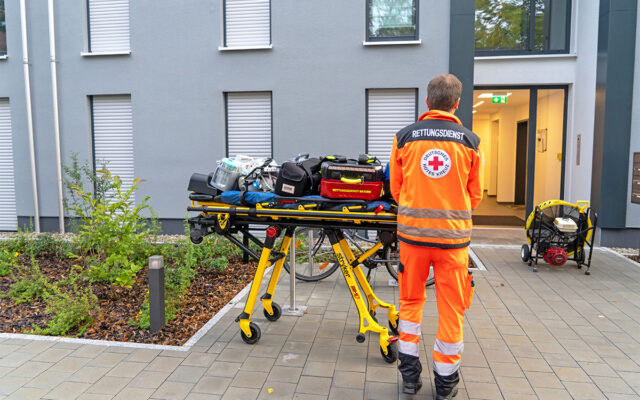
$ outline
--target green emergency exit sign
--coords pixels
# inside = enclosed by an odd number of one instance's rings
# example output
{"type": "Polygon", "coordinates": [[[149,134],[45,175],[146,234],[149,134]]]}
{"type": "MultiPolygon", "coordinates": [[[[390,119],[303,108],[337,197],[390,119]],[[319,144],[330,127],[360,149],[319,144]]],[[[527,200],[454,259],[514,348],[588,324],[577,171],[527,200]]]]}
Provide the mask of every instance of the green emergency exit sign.
{"type": "Polygon", "coordinates": [[[502,104],[506,104],[507,102],[507,95],[502,95],[498,96],[493,96],[492,99],[492,103],[502,104]]]}

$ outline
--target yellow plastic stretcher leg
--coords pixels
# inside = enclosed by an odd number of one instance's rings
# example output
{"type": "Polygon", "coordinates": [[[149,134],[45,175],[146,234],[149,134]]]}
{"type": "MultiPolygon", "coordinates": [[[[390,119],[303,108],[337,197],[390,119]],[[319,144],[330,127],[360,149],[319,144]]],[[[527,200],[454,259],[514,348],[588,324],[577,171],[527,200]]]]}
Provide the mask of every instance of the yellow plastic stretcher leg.
{"type": "Polygon", "coordinates": [[[368,290],[372,292],[371,288],[362,274],[358,266],[354,269],[348,260],[350,255],[353,261],[355,257],[350,249],[341,233],[336,230],[328,231],[332,247],[359,314],[360,322],[359,332],[355,339],[360,343],[366,340],[365,333],[371,331],[379,334],[380,351],[386,362],[395,362],[397,358],[397,352],[395,349],[395,341],[398,339],[390,336],[387,328],[380,326],[373,318],[369,311],[368,304],[365,303],[358,286],[357,273],[356,271],[360,271],[365,284],[368,290]]]}
{"type": "MultiPolygon", "coordinates": [[[[379,242],[363,254],[357,259],[358,264],[359,265],[353,268],[354,274],[364,293],[367,299],[369,313],[374,316],[377,308],[384,308],[388,310],[388,317],[389,323],[393,330],[397,330],[399,316],[394,304],[387,303],[379,299],[372,289],[363,272],[360,266],[362,262],[373,255],[382,247],[382,243],[379,242]]],[[[353,264],[356,258],[348,244],[345,238],[340,241],[341,247],[349,263],[353,264]]]]}
{"type": "Polygon", "coordinates": [[[289,228],[286,232],[279,250],[279,254],[280,258],[276,261],[266,292],[261,298],[264,310],[265,310],[265,317],[271,321],[274,321],[280,318],[281,314],[281,309],[279,305],[272,300],[284,263],[289,250],[293,234],[293,228],[289,228]]]}

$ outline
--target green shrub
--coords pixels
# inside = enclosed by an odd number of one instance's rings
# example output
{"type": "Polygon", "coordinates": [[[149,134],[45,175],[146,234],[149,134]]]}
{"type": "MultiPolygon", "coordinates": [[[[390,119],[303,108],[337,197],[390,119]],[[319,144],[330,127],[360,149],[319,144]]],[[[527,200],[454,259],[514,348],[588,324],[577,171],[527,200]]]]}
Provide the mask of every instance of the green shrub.
{"type": "Polygon", "coordinates": [[[0,277],[10,275],[17,264],[18,264],[19,260],[18,261],[19,252],[15,251],[15,252],[8,249],[2,249],[0,252],[0,277]]]}
{"type": "Polygon", "coordinates": [[[82,335],[92,324],[97,311],[97,299],[89,287],[79,287],[74,283],[69,285],[65,291],[61,289],[62,285],[53,287],[45,293],[44,298],[47,304],[46,309],[46,313],[52,315],[43,329],[34,325],[33,327],[36,333],[46,335],[65,335],[71,332],[78,336],[82,335]]]}
{"type": "Polygon", "coordinates": [[[123,191],[121,178],[114,176],[107,171],[101,171],[103,178],[111,182],[111,191],[101,198],[95,198],[92,193],[76,187],[76,194],[89,206],[85,207],[78,206],[74,208],[76,215],[81,216],[81,223],[74,241],[87,256],[88,274],[93,280],[114,283],[121,286],[129,287],[134,283],[136,274],[142,267],[146,261],[141,255],[149,252],[140,250],[149,247],[148,237],[152,232],[141,212],[151,207],[146,204],[150,197],[146,197],[137,205],[133,204],[132,195],[137,189],[141,180],[135,179],[129,189],[123,191]]]}
{"type": "Polygon", "coordinates": [[[29,267],[16,267],[18,273],[13,275],[15,281],[7,293],[2,295],[4,297],[11,297],[17,304],[33,301],[42,298],[51,285],[46,277],[42,273],[36,260],[32,258],[32,265],[29,267]]]}

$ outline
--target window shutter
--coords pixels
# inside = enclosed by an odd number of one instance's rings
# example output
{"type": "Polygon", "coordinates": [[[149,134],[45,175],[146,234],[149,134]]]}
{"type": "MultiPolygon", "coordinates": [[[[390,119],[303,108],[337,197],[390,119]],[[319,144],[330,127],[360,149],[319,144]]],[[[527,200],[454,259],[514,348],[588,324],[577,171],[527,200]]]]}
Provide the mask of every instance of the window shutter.
{"type": "Polygon", "coordinates": [[[368,92],[368,100],[367,121],[368,125],[367,140],[367,153],[379,158],[381,162],[386,164],[389,160],[391,152],[394,136],[400,129],[416,121],[416,89],[370,89],[368,92]]]}
{"type": "Polygon", "coordinates": [[[243,92],[241,93],[227,93],[227,134],[228,156],[232,157],[240,154],[250,156],[267,158],[272,156],[272,137],[271,92],[243,92]]]}
{"type": "MultiPolygon", "coordinates": [[[[132,112],[131,99],[129,95],[120,96],[94,96],[92,101],[93,121],[94,161],[94,165],[97,171],[102,167],[102,161],[106,161],[110,174],[119,176],[122,182],[122,191],[130,188],[134,179],[134,162],[133,139],[132,112]]],[[[130,198],[134,201],[135,191],[130,198]]]]}
{"type": "Polygon", "coordinates": [[[15,191],[14,174],[13,149],[12,142],[12,132],[9,103],[8,99],[0,99],[0,231],[13,231],[17,230],[17,221],[15,191]]]}
{"type": "Polygon", "coordinates": [[[271,42],[270,13],[270,0],[225,0],[225,47],[252,46],[268,46],[271,42]]]}
{"type": "Polygon", "coordinates": [[[129,0],[88,0],[90,51],[95,53],[108,52],[125,52],[130,50],[129,6],[129,0]]]}

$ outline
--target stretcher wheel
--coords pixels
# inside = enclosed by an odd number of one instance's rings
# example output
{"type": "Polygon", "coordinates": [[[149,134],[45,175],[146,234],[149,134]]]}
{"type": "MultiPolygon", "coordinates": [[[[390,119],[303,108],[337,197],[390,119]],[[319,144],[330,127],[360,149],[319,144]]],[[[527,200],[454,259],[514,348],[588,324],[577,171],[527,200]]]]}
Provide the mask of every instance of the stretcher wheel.
{"type": "Polygon", "coordinates": [[[264,316],[265,316],[267,320],[272,321],[276,321],[280,318],[282,314],[282,310],[280,305],[274,302],[272,302],[271,307],[272,305],[273,314],[269,314],[266,309],[263,309],[264,316]]]}
{"type": "Polygon", "coordinates": [[[529,247],[527,244],[523,244],[521,248],[521,258],[524,263],[528,262],[531,256],[529,247]]]}
{"type": "Polygon", "coordinates": [[[387,350],[388,352],[389,353],[385,354],[383,349],[384,348],[380,347],[380,351],[383,358],[385,362],[390,363],[396,362],[398,358],[398,354],[397,343],[395,342],[388,344],[387,350]]]}
{"type": "Polygon", "coordinates": [[[261,336],[261,331],[258,325],[252,322],[251,321],[249,326],[251,333],[252,337],[247,337],[243,331],[241,329],[241,336],[243,341],[248,344],[254,344],[258,342],[261,336]]]}
{"type": "Polygon", "coordinates": [[[399,334],[398,327],[393,325],[394,324],[390,321],[389,320],[388,325],[389,327],[394,336],[399,336],[399,334]]]}
{"type": "Polygon", "coordinates": [[[356,336],[356,340],[358,343],[362,343],[365,342],[366,338],[364,334],[360,333],[359,332],[356,336]]]}

